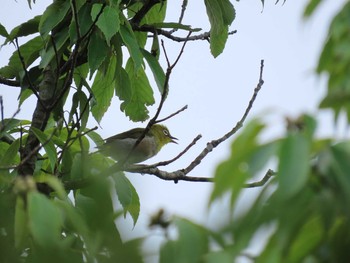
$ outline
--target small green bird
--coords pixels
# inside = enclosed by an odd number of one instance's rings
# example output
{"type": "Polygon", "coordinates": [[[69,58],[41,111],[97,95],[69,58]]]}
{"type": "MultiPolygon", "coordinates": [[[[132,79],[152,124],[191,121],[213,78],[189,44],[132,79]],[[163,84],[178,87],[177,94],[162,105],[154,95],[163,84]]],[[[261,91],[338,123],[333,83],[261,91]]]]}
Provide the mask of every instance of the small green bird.
{"type": "MultiPolygon", "coordinates": [[[[171,136],[169,131],[167,127],[159,124],[154,124],[150,129],[142,140],[136,147],[132,152],[126,161],[128,163],[139,163],[144,161],[156,155],[160,150],[163,146],[169,143],[176,143],[177,138],[171,136]]],[[[143,133],[145,129],[143,128],[135,128],[130,130],[113,136],[106,139],[104,144],[97,147],[101,153],[110,157],[117,161],[124,161],[127,157],[138,139],[143,133]]]]}

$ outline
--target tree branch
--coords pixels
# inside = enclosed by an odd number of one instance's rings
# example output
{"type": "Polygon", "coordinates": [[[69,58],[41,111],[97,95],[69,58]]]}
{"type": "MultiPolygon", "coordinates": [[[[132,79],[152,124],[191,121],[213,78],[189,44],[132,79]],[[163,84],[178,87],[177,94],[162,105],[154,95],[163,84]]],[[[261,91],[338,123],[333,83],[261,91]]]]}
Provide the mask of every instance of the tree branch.
{"type": "MultiPolygon", "coordinates": [[[[213,149],[236,133],[243,125],[247,117],[251,110],[259,92],[264,84],[263,77],[264,60],[261,60],[259,79],[258,83],[256,87],[245,111],[241,118],[237,123],[230,131],[220,138],[207,143],[207,145],[197,157],[186,168],[171,172],[160,171],[157,167],[149,166],[137,166],[127,170],[127,171],[132,172],[137,172],[145,174],[151,174],[156,176],[164,180],[173,180],[176,184],[179,180],[188,181],[197,181],[210,182],[214,179],[195,177],[189,177],[185,175],[189,174],[196,166],[198,166],[201,162],[213,149]]],[[[266,180],[270,179],[268,176],[266,180]]],[[[250,187],[255,187],[254,185],[250,187]]]]}
{"type": "MultiPolygon", "coordinates": [[[[39,99],[37,100],[37,104],[33,114],[31,126],[36,128],[40,130],[44,130],[47,124],[51,111],[47,110],[52,103],[54,96],[54,85],[55,81],[53,73],[49,66],[43,71],[43,79],[39,86],[39,99]]],[[[18,172],[20,176],[32,176],[35,168],[35,164],[37,157],[37,153],[40,148],[39,145],[39,141],[33,132],[29,130],[29,132],[25,147],[21,151],[21,164],[18,168],[18,172]]]]}
{"type": "Polygon", "coordinates": [[[146,0],[144,5],[141,8],[134,16],[131,20],[131,24],[138,25],[140,25],[139,24],[143,18],[149,11],[153,6],[165,0],[146,0]]]}
{"type": "Polygon", "coordinates": [[[9,86],[16,87],[20,87],[20,83],[19,81],[11,80],[5,78],[1,76],[0,77],[0,84],[3,84],[9,86]]]}
{"type": "MultiPolygon", "coordinates": [[[[152,33],[156,32],[158,35],[162,35],[167,38],[174,41],[179,42],[193,41],[200,40],[205,40],[209,41],[210,37],[210,32],[205,32],[201,34],[197,35],[193,35],[189,37],[182,37],[174,36],[172,30],[169,31],[157,28],[151,25],[147,25],[137,26],[134,25],[133,28],[135,31],[148,32],[152,33]]],[[[228,33],[230,35],[237,33],[237,30],[233,30],[228,33]]]]}

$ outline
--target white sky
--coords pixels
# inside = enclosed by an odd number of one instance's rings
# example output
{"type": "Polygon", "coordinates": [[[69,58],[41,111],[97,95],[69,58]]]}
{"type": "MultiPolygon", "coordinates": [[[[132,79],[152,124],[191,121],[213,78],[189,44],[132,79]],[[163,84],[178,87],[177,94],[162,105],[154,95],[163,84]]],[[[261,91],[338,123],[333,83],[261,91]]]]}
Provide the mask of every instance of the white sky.
{"type": "MultiPolygon", "coordinates": [[[[149,163],[170,159],[183,149],[200,132],[204,137],[182,159],[166,168],[169,172],[187,166],[205,146],[208,141],[220,137],[234,126],[243,113],[257,83],[259,74],[260,60],[265,59],[264,78],[265,82],[250,116],[266,116],[269,126],[264,138],[269,139],[282,134],[284,127],[284,117],[289,116],[295,117],[304,112],[315,113],[320,99],[325,91],[325,81],[314,75],[314,71],[320,51],[325,39],[330,20],[344,2],[343,0],[327,0],[310,20],[303,21],[302,14],[306,1],[297,1],[287,0],[285,5],[274,5],[275,0],[267,0],[263,11],[259,0],[248,0],[238,2],[232,1],[236,9],[237,16],[230,30],[238,30],[238,33],[230,37],[223,54],[215,60],[210,54],[207,41],[189,43],[170,80],[170,93],[161,116],[166,116],[187,104],[189,109],[166,122],[173,136],[179,138],[179,145],[170,145],[163,149],[158,156],[150,160],[149,163]]],[[[226,218],[222,212],[225,206],[225,201],[218,205],[214,212],[207,214],[207,202],[212,186],[208,183],[180,182],[176,184],[147,175],[132,174],[128,176],[138,191],[141,201],[141,212],[139,222],[133,230],[131,220],[123,223],[122,233],[126,236],[136,236],[143,232],[148,223],[149,217],[161,207],[170,213],[190,218],[202,223],[219,222],[226,218]]],[[[2,7],[0,11],[0,21],[8,30],[41,12],[50,1],[38,0],[30,11],[25,0],[2,0],[2,7]]],[[[102,137],[107,137],[133,127],[145,125],[131,123],[119,110],[119,103],[116,99],[100,125],[104,128],[99,131],[102,137]]],[[[231,142],[225,142],[209,155],[190,175],[195,176],[212,176],[217,163],[225,158],[231,142]]],[[[208,30],[208,24],[203,1],[190,1],[183,23],[208,30]]],[[[10,117],[15,110],[18,90],[0,85],[0,91],[5,103],[5,116],[10,117]]],[[[323,121],[318,134],[333,134],[333,130],[327,130],[332,120],[328,112],[316,115],[323,121]]],[[[169,1],[169,20],[176,21],[181,8],[181,1],[169,1]]],[[[166,39],[165,43],[171,58],[175,59],[181,44],[171,42],[166,39]]],[[[33,101],[24,104],[22,111],[18,117],[30,119],[34,105],[33,101]]],[[[0,66],[4,66],[13,50],[5,46],[1,51],[0,66]]],[[[241,206],[255,195],[254,190],[246,190],[241,206]]],[[[97,125],[91,121],[91,127],[97,125]]]]}

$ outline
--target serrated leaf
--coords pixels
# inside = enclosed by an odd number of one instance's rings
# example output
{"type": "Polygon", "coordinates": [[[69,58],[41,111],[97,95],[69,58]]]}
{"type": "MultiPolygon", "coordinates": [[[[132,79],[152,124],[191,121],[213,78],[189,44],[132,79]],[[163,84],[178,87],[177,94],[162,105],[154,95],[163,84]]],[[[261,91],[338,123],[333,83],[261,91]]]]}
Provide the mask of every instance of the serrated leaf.
{"type": "Polygon", "coordinates": [[[147,106],[154,104],[153,90],[150,85],[147,77],[143,69],[141,67],[136,73],[133,61],[129,59],[126,66],[126,70],[130,78],[131,96],[130,100],[126,100],[121,104],[121,108],[130,119],[134,121],[142,121],[146,120],[149,116],[148,115],[148,111],[147,106]]]}
{"type": "Polygon", "coordinates": [[[91,88],[93,92],[94,96],[96,100],[96,104],[92,108],[92,113],[97,122],[100,122],[103,116],[109,107],[113,96],[115,87],[116,65],[116,60],[115,56],[112,56],[107,70],[106,74],[104,74],[99,70],[97,73],[91,88]]]}
{"type": "Polygon", "coordinates": [[[57,0],[47,7],[42,16],[39,24],[39,28],[40,34],[44,37],[48,35],[51,30],[63,20],[67,13],[70,8],[70,1],[62,0],[57,0]]]}
{"type": "MultiPolygon", "coordinates": [[[[89,5],[84,5],[79,9],[78,16],[78,20],[80,37],[84,36],[91,29],[93,22],[91,16],[91,6],[89,5]]],[[[77,29],[77,25],[74,17],[71,21],[69,28],[70,41],[71,45],[74,45],[78,38],[77,29]]]]}
{"type": "Polygon", "coordinates": [[[120,30],[120,34],[122,39],[124,43],[128,49],[130,55],[134,63],[133,63],[136,72],[141,68],[142,64],[142,54],[140,50],[140,47],[136,38],[133,32],[130,27],[125,25],[121,25],[120,30]]]}
{"type": "Polygon", "coordinates": [[[43,146],[47,155],[49,159],[52,171],[54,171],[57,161],[57,153],[55,147],[55,146],[52,140],[49,140],[48,136],[45,133],[38,129],[34,127],[31,127],[31,130],[35,135],[43,146]]]}
{"type": "Polygon", "coordinates": [[[61,244],[61,231],[63,220],[59,211],[52,201],[42,194],[33,191],[28,194],[27,198],[28,220],[30,232],[34,242],[43,247],[52,248],[61,244]]]}
{"type": "Polygon", "coordinates": [[[102,39],[98,31],[94,31],[91,36],[88,47],[88,62],[90,70],[90,74],[93,74],[99,67],[105,59],[107,56],[108,50],[108,46],[104,39],[102,39]]]}
{"type": "Polygon", "coordinates": [[[148,64],[149,65],[154,77],[156,83],[161,94],[163,93],[165,82],[165,74],[159,63],[159,62],[152,54],[147,51],[143,49],[141,49],[141,51],[148,64]]]}
{"type": "Polygon", "coordinates": [[[58,32],[55,36],[53,41],[55,41],[55,46],[52,45],[51,40],[47,48],[41,52],[41,60],[39,66],[41,68],[46,68],[53,59],[55,59],[56,55],[57,55],[57,51],[61,51],[65,45],[68,45],[69,33],[69,28],[67,27],[58,32]]]}
{"type": "MultiPolygon", "coordinates": [[[[20,46],[21,55],[27,68],[39,57],[39,53],[42,48],[44,47],[44,43],[41,37],[39,36],[30,40],[24,44],[20,46]]],[[[17,51],[15,51],[10,58],[8,65],[0,69],[0,72],[1,76],[11,79],[18,77],[19,79],[19,73],[23,70],[23,66],[17,51]]]]}
{"type": "Polygon", "coordinates": [[[117,174],[115,174],[111,177],[113,177],[115,183],[115,187],[119,202],[123,205],[124,215],[125,217],[127,212],[128,213],[132,216],[134,224],[135,225],[138,219],[140,211],[140,204],[139,197],[134,187],[131,183],[122,172],[117,174]]]}
{"type": "MultiPolygon", "coordinates": [[[[96,24],[98,27],[103,33],[107,42],[108,46],[110,45],[110,41],[113,36],[119,31],[120,26],[119,15],[118,11],[114,8],[110,6],[105,6],[103,10],[101,15],[99,17],[96,24]]],[[[91,15],[93,20],[95,20],[97,16],[100,12],[103,5],[101,4],[94,4],[92,8],[91,15]]]]}
{"type": "Polygon", "coordinates": [[[35,16],[35,17],[29,20],[14,28],[10,33],[5,43],[6,43],[9,41],[13,41],[15,38],[27,36],[38,32],[39,24],[41,17],[42,16],[35,16]]]}

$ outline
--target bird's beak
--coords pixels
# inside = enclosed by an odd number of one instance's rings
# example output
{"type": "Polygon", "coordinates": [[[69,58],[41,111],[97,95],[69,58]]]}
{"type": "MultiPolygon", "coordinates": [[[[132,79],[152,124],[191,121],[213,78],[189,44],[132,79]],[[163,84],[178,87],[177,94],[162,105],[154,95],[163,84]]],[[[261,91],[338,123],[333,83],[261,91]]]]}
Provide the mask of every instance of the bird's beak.
{"type": "Polygon", "coordinates": [[[170,135],[169,137],[171,138],[171,142],[177,144],[179,144],[174,140],[179,140],[177,138],[170,135]]]}

